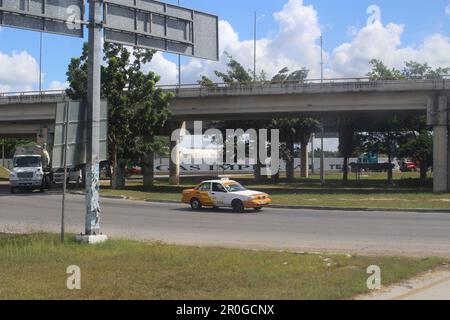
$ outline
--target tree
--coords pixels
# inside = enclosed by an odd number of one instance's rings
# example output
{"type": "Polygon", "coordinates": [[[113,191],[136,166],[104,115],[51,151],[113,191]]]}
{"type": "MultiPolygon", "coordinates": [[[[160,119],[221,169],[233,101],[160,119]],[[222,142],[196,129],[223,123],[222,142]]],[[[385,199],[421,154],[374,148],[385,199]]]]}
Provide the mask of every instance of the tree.
{"type": "Polygon", "coordinates": [[[450,68],[438,68],[433,70],[427,63],[421,64],[417,62],[413,61],[405,62],[405,66],[402,72],[405,78],[410,79],[442,79],[442,77],[450,72],[450,68]]]}
{"type": "Polygon", "coordinates": [[[289,69],[286,67],[282,69],[272,78],[272,82],[296,81],[302,82],[306,80],[309,74],[309,69],[308,69],[304,67],[300,69],[293,72],[289,73],[289,69]]]}
{"type": "Polygon", "coordinates": [[[393,68],[391,69],[386,66],[382,61],[375,59],[373,59],[369,62],[371,66],[372,64],[372,70],[366,74],[372,80],[395,80],[404,79],[405,77],[400,70],[393,68]]]}
{"type": "Polygon", "coordinates": [[[144,187],[149,187],[153,186],[154,169],[154,154],[161,151],[164,146],[159,139],[155,141],[155,137],[170,116],[169,104],[174,94],[165,92],[160,88],[156,88],[156,83],[160,81],[160,76],[152,72],[145,73],[141,71],[144,64],[151,61],[154,52],[149,50],[135,49],[133,53],[134,59],[128,71],[129,77],[127,94],[128,92],[129,106],[133,111],[131,128],[134,135],[137,137],[136,142],[137,151],[140,156],[143,175],[143,183],[144,187]]]}
{"type": "Polygon", "coordinates": [[[348,173],[349,159],[357,150],[361,144],[361,140],[360,136],[357,132],[356,121],[352,121],[351,119],[341,119],[339,125],[339,151],[344,159],[343,168],[343,184],[346,185],[348,184],[348,173]]]}
{"type": "Polygon", "coordinates": [[[395,117],[393,119],[385,120],[371,121],[367,125],[366,129],[367,131],[364,137],[363,148],[368,151],[373,152],[386,154],[388,157],[388,164],[389,164],[387,181],[389,185],[393,185],[393,168],[392,163],[395,156],[398,156],[401,142],[404,138],[404,123],[395,117]]]}
{"type": "Polygon", "coordinates": [[[273,119],[270,126],[271,128],[280,130],[280,138],[281,142],[280,149],[280,153],[282,157],[286,162],[286,175],[288,181],[292,181],[294,177],[295,142],[300,142],[301,177],[307,177],[308,171],[308,156],[307,147],[312,133],[320,128],[320,123],[316,120],[312,118],[283,118],[281,119],[273,119]]]}
{"type": "Polygon", "coordinates": [[[206,76],[205,75],[201,75],[201,80],[198,80],[197,83],[201,86],[207,88],[213,88],[217,86],[213,81],[206,76]]]}
{"type": "Polygon", "coordinates": [[[228,68],[226,72],[222,72],[217,70],[214,72],[217,77],[221,79],[225,83],[231,85],[235,84],[250,83],[253,81],[253,77],[251,75],[251,71],[246,71],[244,67],[236,60],[232,56],[225,52],[225,54],[229,60],[227,64],[228,68]]]}
{"type": "Polygon", "coordinates": [[[401,71],[395,68],[389,69],[381,60],[373,59],[369,62],[373,69],[366,75],[372,80],[390,80],[413,79],[442,79],[442,77],[450,72],[450,67],[444,68],[441,67],[434,69],[426,63],[422,64],[414,61],[406,61],[404,67],[401,71]]]}
{"type": "Polygon", "coordinates": [[[433,164],[433,138],[432,134],[428,129],[426,123],[426,117],[424,116],[411,118],[408,123],[408,127],[411,131],[406,134],[404,141],[401,142],[399,148],[399,156],[401,157],[408,158],[413,161],[420,164],[420,177],[422,181],[426,180],[428,170],[433,164]]]}
{"type": "MultiPolygon", "coordinates": [[[[153,141],[153,137],[157,128],[163,125],[170,115],[168,107],[172,94],[164,92],[154,86],[159,80],[159,76],[152,72],[144,73],[142,69],[144,64],[150,62],[155,52],[151,50],[135,49],[131,52],[120,45],[104,43],[104,58],[105,65],[102,66],[102,76],[101,91],[102,97],[108,100],[108,140],[109,162],[112,168],[111,183],[112,188],[119,188],[125,185],[125,169],[127,165],[133,164],[140,157],[144,172],[144,182],[147,186],[152,184],[153,169],[148,167],[151,155],[155,148],[153,141]]],[[[69,87],[66,91],[69,98],[86,102],[87,82],[88,44],[84,44],[82,54],[79,58],[73,58],[70,63],[67,72],[69,87]]]]}

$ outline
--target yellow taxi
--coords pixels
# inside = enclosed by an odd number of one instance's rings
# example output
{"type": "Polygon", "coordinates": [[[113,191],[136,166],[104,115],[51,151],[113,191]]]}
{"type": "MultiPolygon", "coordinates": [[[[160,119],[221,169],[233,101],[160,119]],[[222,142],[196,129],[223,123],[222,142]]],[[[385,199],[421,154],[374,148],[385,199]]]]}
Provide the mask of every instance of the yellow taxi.
{"type": "Polygon", "coordinates": [[[212,180],[204,181],[195,188],[193,189],[184,190],[182,194],[182,202],[191,205],[192,210],[200,210],[204,207],[212,207],[216,208],[221,207],[228,207],[232,208],[234,212],[243,213],[246,209],[251,208],[257,211],[269,205],[272,201],[266,193],[246,189],[242,185],[235,181],[234,181],[227,178],[219,180],[212,180]]]}

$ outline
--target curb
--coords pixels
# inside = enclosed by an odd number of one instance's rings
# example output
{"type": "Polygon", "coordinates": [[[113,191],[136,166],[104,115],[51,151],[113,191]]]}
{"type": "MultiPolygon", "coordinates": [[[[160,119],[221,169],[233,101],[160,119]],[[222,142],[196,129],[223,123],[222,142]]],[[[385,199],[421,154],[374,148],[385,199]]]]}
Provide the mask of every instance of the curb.
{"type": "MultiPolygon", "coordinates": [[[[359,211],[370,212],[389,212],[424,213],[450,213],[450,209],[431,209],[419,208],[415,209],[381,208],[366,208],[344,207],[315,206],[284,205],[270,205],[269,208],[284,209],[310,210],[325,211],[350,211],[355,212],[359,211]]],[[[151,203],[156,203],[177,204],[181,201],[173,200],[155,200],[151,199],[139,200],[135,200],[129,197],[123,196],[101,196],[101,198],[109,199],[141,201],[151,203]]],[[[78,195],[85,195],[85,192],[68,192],[69,194],[78,195]]]]}
{"type": "Polygon", "coordinates": [[[412,209],[404,208],[406,209],[396,208],[366,208],[344,207],[336,207],[314,206],[306,206],[284,205],[269,205],[273,208],[286,209],[303,209],[323,211],[327,210],[336,211],[354,211],[377,212],[401,212],[424,213],[450,213],[450,209],[428,209],[422,208],[412,209]]]}

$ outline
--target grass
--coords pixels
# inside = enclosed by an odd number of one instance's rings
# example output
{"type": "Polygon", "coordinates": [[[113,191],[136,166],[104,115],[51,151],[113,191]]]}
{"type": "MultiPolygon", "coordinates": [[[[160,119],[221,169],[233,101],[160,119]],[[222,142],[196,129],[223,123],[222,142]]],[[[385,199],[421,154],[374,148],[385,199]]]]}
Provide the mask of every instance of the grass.
{"type": "Polygon", "coordinates": [[[375,257],[336,255],[312,255],[281,252],[252,251],[216,248],[200,248],[131,241],[110,240],[103,244],[93,246],[77,244],[71,238],[63,245],[56,234],[42,234],[19,235],[0,234],[0,299],[224,299],[346,299],[366,292],[367,266],[378,265],[382,271],[382,285],[389,285],[406,279],[435,267],[445,261],[439,258],[375,257]],[[66,287],[67,276],[66,270],[69,265],[78,265],[81,270],[81,290],[70,291],[66,287]]]}
{"type": "Polygon", "coordinates": [[[4,168],[5,167],[0,166],[0,181],[9,181],[9,175],[10,177],[9,171],[4,168]]]}
{"type": "MultiPolygon", "coordinates": [[[[419,184],[418,173],[396,173],[393,186],[388,186],[385,181],[385,173],[372,173],[358,182],[352,174],[348,186],[342,186],[340,174],[328,173],[325,186],[320,184],[317,175],[313,175],[307,180],[298,179],[293,183],[287,183],[283,180],[275,185],[269,181],[265,183],[257,183],[248,175],[243,175],[232,178],[239,181],[249,188],[269,193],[273,200],[273,204],[283,205],[340,207],[363,208],[418,209],[450,209],[450,194],[433,194],[430,180],[424,185],[419,184]]],[[[142,187],[141,179],[131,179],[127,181],[127,188],[120,190],[112,190],[105,185],[101,191],[103,195],[112,196],[122,196],[137,200],[163,200],[180,201],[181,191],[194,186],[208,177],[187,177],[182,179],[182,184],[176,187],[170,186],[164,180],[158,180],[153,188],[146,189],[142,187]]]]}

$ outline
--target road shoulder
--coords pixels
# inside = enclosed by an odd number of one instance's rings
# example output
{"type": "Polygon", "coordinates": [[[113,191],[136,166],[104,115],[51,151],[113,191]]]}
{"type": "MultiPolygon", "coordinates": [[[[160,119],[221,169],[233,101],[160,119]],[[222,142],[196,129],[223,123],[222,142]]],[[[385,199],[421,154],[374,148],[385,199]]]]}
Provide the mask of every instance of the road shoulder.
{"type": "Polygon", "coordinates": [[[450,300],[450,265],[443,265],[434,270],[431,270],[418,276],[398,284],[387,287],[369,294],[358,296],[354,299],[359,300],[450,300]]]}

